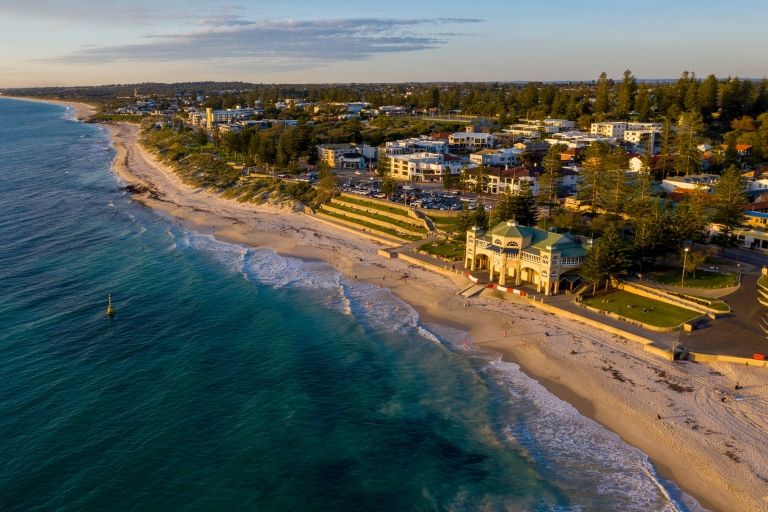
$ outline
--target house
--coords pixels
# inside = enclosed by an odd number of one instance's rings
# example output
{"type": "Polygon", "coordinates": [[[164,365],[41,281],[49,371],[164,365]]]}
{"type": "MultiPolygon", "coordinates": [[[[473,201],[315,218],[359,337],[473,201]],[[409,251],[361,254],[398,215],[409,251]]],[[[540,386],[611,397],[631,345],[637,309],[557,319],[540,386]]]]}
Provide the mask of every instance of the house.
{"type": "Polygon", "coordinates": [[[470,155],[470,161],[478,165],[494,165],[511,166],[519,164],[519,158],[523,151],[515,148],[506,148],[502,149],[484,149],[470,155]]]}
{"type": "MultiPolygon", "coordinates": [[[[539,194],[539,186],[538,181],[541,176],[546,173],[545,169],[539,165],[527,166],[524,165],[516,167],[503,169],[494,167],[488,167],[488,180],[486,192],[493,194],[501,194],[507,191],[516,194],[520,192],[522,180],[528,182],[534,195],[539,194]]],[[[578,172],[572,169],[562,168],[555,171],[560,176],[560,188],[562,193],[570,192],[576,190],[579,180],[578,172]]]]}
{"type": "Polygon", "coordinates": [[[494,135],[488,133],[470,132],[463,133],[455,133],[449,136],[448,142],[451,149],[454,150],[469,150],[473,151],[479,149],[493,147],[494,141],[494,135]]]}
{"type": "Polygon", "coordinates": [[[340,144],[327,144],[318,146],[318,154],[320,159],[326,161],[330,167],[339,167],[341,162],[339,159],[342,155],[358,153],[364,157],[369,161],[375,160],[377,153],[376,148],[365,144],[345,143],[340,144]]]}
{"type": "MultiPolygon", "coordinates": [[[[751,156],[752,150],[753,145],[740,144],[736,145],[737,158],[740,165],[742,169],[746,167],[746,159],[751,156]]],[[[724,144],[721,146],[724,152],[728,149],[728,144],[724,144]]]]}
{"type": "Polygon", "coordinates": [[[568,233],[560,234],[532,227],[520,226],[514,219],[500,223],[486,232],[476,227],[467,232],[464,260],[464,267],[474,271],[487,269],[492,282],[497,275],[499,284],[504,287],[509,279],[516,287],[524,283],[536,287],[538,292],[544,291],[545,295],[557,294],[562,286],[571,288],[578,280],[578,271],[582,266],[589,247],[592,243],[591,239],[578,238],[568,233]]]}
{"type": "Polygon", "coordinates": [[[543,156],[546,154],[550,147],[550,143],[542,141],[537,142],[522,142],[514,144],[514,148],[521,150],[523,152],[531,152],[543,156]]]}
{"type": "Polygon", "coordinates": [[[578,162],[580,158],[583,148],[575,147],[574,148],[570,148],[560,153],[560,161],[564,164],[568,163],[570,164],[574,164],[578,162]]]}
{"type": "Polygon", "coordinates": [[[660,138],[660,132],[655,130],[626,130],[624,133],[624,140],[632,144],[631,149],[634,151],[644,155],[646,150],[646,146],[650,143],[651,150],[652,154],[657,154],[660,150],[661,139],[660,138]]]}
{"type": "Polygon", "coordinates": [[[220,132],[223,133],[241,133],[243,129],[243,125],[235,124],[222,123],[217,125],[220,132]]]}
{"type": "MultiPolygon", "coordinates": [[[[642,170],[644,164],[643,159],[639,156],[633,156],[629,158],[629,166],[631,171],[638,172],[642,170]]],[[[664,162],[661,156],[655,154],[651,159],[650,165],[653,172],[660,171],[664,162]]],[[[669,156],[666,160],[666,165],[665,170],[670,171],[674,166],[674,157],[669,156]]]]}
{"type": "Polygon", "coordinates": [[[661,184],[661,188],[668,192],[672,192],[678,188],[686,190],[699,190],[711,194],[713,193],[713,186],[719,179],[719,175],[705,174],[698,175],[680,176],[669,177],[663,180],[661,184]]]}

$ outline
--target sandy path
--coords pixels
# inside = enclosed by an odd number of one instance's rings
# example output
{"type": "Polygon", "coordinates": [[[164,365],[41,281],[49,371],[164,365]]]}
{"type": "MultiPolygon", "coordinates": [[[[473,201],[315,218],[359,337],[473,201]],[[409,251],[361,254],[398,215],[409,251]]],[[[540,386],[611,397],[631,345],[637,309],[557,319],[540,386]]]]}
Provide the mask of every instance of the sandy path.
{"type": "Polygon", "coordinates": [[[481,297],[474,299],[469,309],[454,293],[468,281],[461,275],[451,278],[409,266],[401,260],[377,257],[377,244],[313,220],[286,207],[244,205],[186,186],[136,144],[139,132],[134,125],[110,125],[118,155],[113,168],[126,181],[146,187],[148,191],[132,196],[147,206],[168,212],[189,228],[229,240],[255,246],[270,246],[283,255],[331,262],[346,275],[373,283],[381,282],[418,311],[423,323],[437,323],[469,331],[477,339],[476,346],[489,348],[502,354],[505,360],[515,362],[550,391],[648,455],[661,476],[672,480],[706,507],[715,510],[768,510],[768,371],[764,368],[744,367],[721,363],[667,362],[642,351],[641,346],[576,322],[559,318],[522,303],[481,297]],[[407,284],[396,278],[408,273],[407,284]],[[509,337],[502,338],[503,329],[509,330],[509,337]],[[742,400],[729,399],[735,392],[742,400]],[[733,391],[737,381],[743,389],[733,391]]]}

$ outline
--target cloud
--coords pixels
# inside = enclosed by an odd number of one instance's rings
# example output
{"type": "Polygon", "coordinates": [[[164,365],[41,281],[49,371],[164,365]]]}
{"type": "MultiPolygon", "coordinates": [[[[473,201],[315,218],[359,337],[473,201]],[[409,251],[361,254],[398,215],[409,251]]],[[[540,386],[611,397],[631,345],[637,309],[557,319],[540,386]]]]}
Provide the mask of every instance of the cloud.
{"type": "Polygon", "coordinates": [[[407,20],[371,18],[294,21],[244,21],[238,15],[226,13],[198,20],[196,25],[209,28],[177,34],[147,35],[142,38],[148,42],[102,47],[85,47],[66,55],[45,59],[45,62],[73,64],[97,64],[122,61],[160,61],[238,59],[250,60],[291,58],[320,63],[362,60],[381,53],[410,52],[435,48],[444,45],[448,39],[460,34],[445,32],[441,26],[477,23],[483,20],[469,19],[415,19],[407,20]]]}

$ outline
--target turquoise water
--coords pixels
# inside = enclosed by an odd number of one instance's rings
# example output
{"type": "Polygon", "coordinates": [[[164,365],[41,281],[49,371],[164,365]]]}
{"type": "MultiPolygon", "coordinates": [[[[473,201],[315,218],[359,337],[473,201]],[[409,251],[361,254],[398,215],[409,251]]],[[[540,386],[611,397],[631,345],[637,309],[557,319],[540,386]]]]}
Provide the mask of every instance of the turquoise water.
{"type": "Polygon", "coordinates": [[[356,285],[353,292],[333,267],[280,257],[269,249],[249,249],[187,231],[160,214],[132,203],[109,168],[114,154],[104,128],[73,121],[62,106],[0,99],[0,350],[0,510],[388,510],[690,510],[699,508],[673,485],[658,478],[644,455],[587,419],[493,354],[461,351],[462,332],[419,324],[416,313],[384,289],[356,285]],[[112,293],[117,316],[105,316],[107,293],[112,293]]]}

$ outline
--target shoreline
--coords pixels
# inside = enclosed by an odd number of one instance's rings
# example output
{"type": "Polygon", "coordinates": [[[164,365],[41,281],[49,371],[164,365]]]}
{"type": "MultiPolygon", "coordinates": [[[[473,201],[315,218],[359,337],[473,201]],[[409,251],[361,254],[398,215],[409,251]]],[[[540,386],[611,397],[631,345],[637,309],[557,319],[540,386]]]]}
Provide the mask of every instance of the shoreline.
{"type": "Polygon", "coordinates": [[[63,100],[58,100],[37,98],[16,96],[0,96],[0,98],[13,99],[21,101],[26,101],[62,105],[69,106],[75,109],[75,115],[74,119],[82,121],[84,119],[90,116],[96,112],[96,108],[93,106],[85,103],[63,100]]]}
{"type": "MultiPolygon", "coordinates": [[[[478,346],[500,354],[503,361],[517,363],[524,374],[540,383],[548,391],[646,454],[661,478],[674,482],[679,488],[710,510],[730,510],[737,502],[740,510],[768,510],[768,484],[759,477],[768,477],[768,464],[761,455],[768,438],[768,427],[755,434],[755,411],[722,405],[711,388],[732,389],[734,380],[753,390],[755,409],[768,402],[767,373],[759,368],[738,368],[721,362],[709,365],[661,361],[642,351],[641,346],[587,326],[536,310],[523,302],[476,297],[466,309],[454,294],[467,279],[462,276],[442,276],[418,267],[410,268],[403,260],[385,260],[376,256],[378,245],[284,208],[240,204],[182,184],[178,178],[139,146],[137,126],[105,122],[117,153],[112,169],[125,181],[148,189],[144,193],[134,193],[131,198],[148,207],[161,210],[177,219],[184,227],[225,240],[255,247],[271,247],[283,256],[334,263],[344,276],[375,284],[379,282],[418,312],[422,324],[437,324],[468,331],[478,346]],[[696,383],[695,390],[679,392],[669,383],[696,383]],[[722,431],[735,432],[735,439],[720,439],[722,431]],[[509,328],[510,338],[503,339],[500,332],[509,328]],[[407,273],[407,284],[396,279],[407,273]],[[726,453],[738,453],[739,463],[726,453]],[[557,336],[543,337],[545,329],[557,336]],[[732,413],[723,419],[723,411],[732,413]]],[[[764,427],[768,419],[762,418],[757,424],[764,427]]]]}

